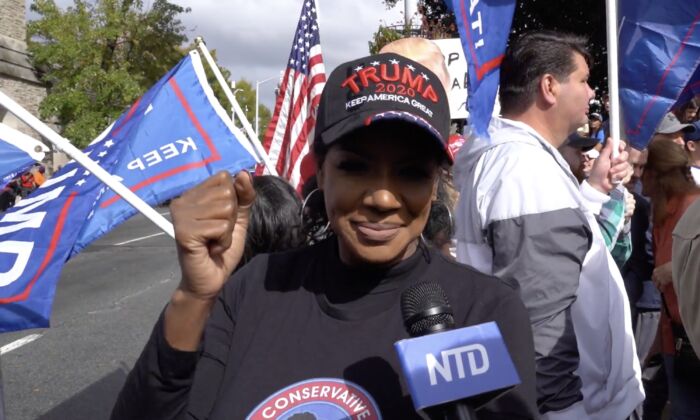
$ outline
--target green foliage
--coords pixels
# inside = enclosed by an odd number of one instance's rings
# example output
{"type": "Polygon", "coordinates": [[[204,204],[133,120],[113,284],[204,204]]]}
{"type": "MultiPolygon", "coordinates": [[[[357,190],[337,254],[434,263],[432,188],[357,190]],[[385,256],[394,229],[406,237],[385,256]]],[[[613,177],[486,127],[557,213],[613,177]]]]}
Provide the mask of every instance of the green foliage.
{"type": "Polygon", "coordinates": [[[43,119],[54,119],[63,129],[63,135],[80,147],[84,147],[183,57],[184,52],[180,47],[187,39],[178,15],[191,10],[170,3],[166,0],[154,0],[146,11],[142,0],[75,0],[73,5],[62,11],[53,0],[33,0],[30,9],[40,17],[28,23],[28,43],[34,64],[42,74],[42,79],[49,87],[48,95],[39,108],[43,119]]]}
{"type": "MultiPolygon", "coordinates": [[[[252,83],[244,79],[240,79],[236,84],[234,92],[236,92],[235,96],[239,104],[251,125],[255,129],[255,89],[252,83]]],[[[271,117],[271,111],[265,106],[259,103],[259,136],[261,141],[271,117]]],[[[242,124],[236,119],[237,126],[242,127],[242,124]]]]}
{"type": "Polygon", "coordinates": [[[393,28],[385,26],[380,26],[377,31],[374,35],[372,40],[368,42],[369,46],[369,50],[370,54],[376,54],[387,44],[391,42],[406,37],[403,33],[393,28]]]}
{"type": "Polygon", "coordinates": [[[605,2],[596,0],[558,1],[544,0],[522,0],[518,2],[514,16],[510,41],[528,31],[547,30],[554,30],[586,36],[589,41],[589,48],[594,60],[589,80],[589,84],[598,90],[598,94],[607,91],[607,51],[605,2]]]}
{"type": "MultiPolygon", "coordinates": [[[[235,87],[231,87],[231,72],[226,68],[219,66],[221,72],[224,79],[233,92],[238,103],[252,127],[255,128],[255,90],[251,83],[244,79],[239,80],[235,83],[235,87]]],[[[224,91],[210,67],[205,62],[204,66],[207,79],[215,95],[228,114],[232,114],[232,105],[229,101],[224,91]]],[[[271,118],[271,111],[265,106],[259,103],[260,133],[260,139],[261,141],[268,123],[271,118]]],[[[214,49],[209,51],[215,61],[217,61],[217,51],[214,49]]],[[[242,123],[236,117],[235,124],[238,128],[244,129],[242,123]]],[[[187,50],[193,49],[197,46],[193,44],[187,50]]],[[[204,56],[201,60],[205,61],[204,56]]]]}

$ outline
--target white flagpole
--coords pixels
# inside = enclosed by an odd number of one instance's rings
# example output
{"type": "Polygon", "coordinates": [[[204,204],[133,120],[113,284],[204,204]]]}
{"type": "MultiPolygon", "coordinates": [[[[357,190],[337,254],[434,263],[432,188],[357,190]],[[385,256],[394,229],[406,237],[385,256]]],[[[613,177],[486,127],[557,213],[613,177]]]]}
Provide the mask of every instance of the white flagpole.
{"type": "Polygon", "coordinates": [[[619,94],[618,34],[617,25],[618,20],[617,13],[617,0],[606,0],[607,32],[608,77],[609,85],[610,115],[609,114],[610,131],[610,135],[613,145],[613,157],[617,157],[619,150],[619,144],[621,136],[621,118],[619,94]]]}
{"type": "Polygon", "coordinates": [[[25,152],[33,159],[38,162],[42,161],[45,157],[45,153],[49,151],[48,147],[41,142],[0,122],[0,140],[4,141],[25,152]]]}
{"type": "Polygon", "coordinates": [[[202,53],[217,79],[227,98],[232,105],[235,113],[241,121],[249,142],[253,147],[271,175],[278,176],[276,169],[271,163],[267,154],[260,143],[256,134],[253,128],[246,117],[231,90],[220,71],[209,51],[202,37],[197,37],[195,43],[202,53]]]}
{"type": "Polygon", "coordinates": [[[0,105],[9,111],[28,125],[94,175],[105,184],[172,238],[175,238],[173,225],[166,219],[134,193],[67,140],[61,136],[6,95],[0,91],[0,105]]]}

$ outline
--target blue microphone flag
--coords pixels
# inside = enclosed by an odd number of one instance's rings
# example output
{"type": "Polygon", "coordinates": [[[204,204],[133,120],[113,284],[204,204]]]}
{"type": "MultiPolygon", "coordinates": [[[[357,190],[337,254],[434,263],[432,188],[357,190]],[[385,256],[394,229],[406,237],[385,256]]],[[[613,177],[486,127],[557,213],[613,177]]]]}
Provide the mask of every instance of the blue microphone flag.
{"type": "Polygon", "coordinates": [[[513,386],[520,383],[520,379],[509,354],[498,327],[494,321],[477,325],[399,341],[395,345],[413,401],[414,407],[418,410],[513,386]]]}

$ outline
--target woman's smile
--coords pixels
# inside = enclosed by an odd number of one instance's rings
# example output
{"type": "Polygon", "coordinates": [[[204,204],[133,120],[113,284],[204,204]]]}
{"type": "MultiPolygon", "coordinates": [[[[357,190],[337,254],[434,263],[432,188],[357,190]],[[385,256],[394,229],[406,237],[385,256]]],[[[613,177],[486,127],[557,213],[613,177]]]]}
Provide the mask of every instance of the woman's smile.
{"type": "Polygon", "coordinates": [[[399,232],[401,225],[393,223],[380,223],[358,222],[351,222],[351,224],[355,229],[359,238],[369,242],[388,242],[395,238],[399,232]]]}

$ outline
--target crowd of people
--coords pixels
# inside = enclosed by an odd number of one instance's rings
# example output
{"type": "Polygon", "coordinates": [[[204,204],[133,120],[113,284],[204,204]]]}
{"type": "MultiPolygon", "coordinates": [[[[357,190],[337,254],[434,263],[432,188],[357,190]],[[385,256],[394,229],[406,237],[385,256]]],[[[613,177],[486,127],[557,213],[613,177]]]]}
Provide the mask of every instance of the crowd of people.
{"type": "Polygon", "coordinates": [[[4,212],[30,193],[43,184],[46,179],[45,168],[42,164],[37,164],[32,166],[29,170],[24,172],[11,180],[4,186],[0,190],[0,212],[4,212]]]}
{"type": "Polygon", "coordinates": [[[366,418],[417,419],[392,343],[408,337],[399,308],[401,293],[413,284],[429,281],[441,285],[452,307],[456,327],[496,321],[522,382],[508,391],[481,401],[476,412],[479,419],[658,419],[670,408],[671,419],[700,419],[700,362],[693,346],[700,346],[700,257],[697,246],[700,235],[700,124],[695,100],[667,114],[644,151],[610,141],[605,113],[588,112],[594,93],[587,83],[591,61],[584,38],[555,32],[526,34],[509,47],[501,67],[500,92],[501,116],[492,119],[488,138],[469,136],[455,157],[448,141],[450,127],[444,60],[435,59],[437,47],[423,39],[400,40],[376,55],[343,63],[330,74],[319,106],[313,146],[316,174],[305,182],[301,199],[287,182],[271,176],[217,174],[171,203],[182,280],[162,313],[113,410],[112,419],[317,418],[319,399],[292,408],[284,392],[339,380],[366,402],[366,418]],[[405,103],[377,93],[378,85],[413,83],[415,103],[405,103]],[[375,70],[357,75],[368,66],[375,70]],[[374,101],[356,100],[373,95],[374,101]]]}

